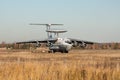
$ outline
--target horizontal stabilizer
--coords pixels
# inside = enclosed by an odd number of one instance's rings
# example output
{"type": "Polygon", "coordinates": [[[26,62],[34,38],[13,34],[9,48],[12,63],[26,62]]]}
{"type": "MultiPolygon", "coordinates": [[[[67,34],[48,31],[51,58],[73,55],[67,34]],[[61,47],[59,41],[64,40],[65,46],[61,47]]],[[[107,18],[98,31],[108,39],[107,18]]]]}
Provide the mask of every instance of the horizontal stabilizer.
{"type": "Polygon", "coordinates": [[[60,25],[64,25],[62,24],[44,24],[34,23],[29,24],[32,25],[40,25],[51,26],[60,25]]]}

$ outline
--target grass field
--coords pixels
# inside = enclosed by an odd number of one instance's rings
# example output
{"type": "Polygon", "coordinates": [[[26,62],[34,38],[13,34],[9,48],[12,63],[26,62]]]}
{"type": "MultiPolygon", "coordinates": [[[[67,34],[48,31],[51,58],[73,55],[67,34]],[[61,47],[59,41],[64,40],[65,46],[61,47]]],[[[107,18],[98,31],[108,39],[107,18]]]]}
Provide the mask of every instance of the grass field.
{"type": "Polygon", "coordinates": [[[44,52],[43,54],[41,51],[33,53],[29,52],[31,51],[14,50],[10,50],[0,49],[0,80],[120,80],[120,50],[73,50],[71,51],[67,54],[55,53],[57,54],[48,53],[44,52]]]}

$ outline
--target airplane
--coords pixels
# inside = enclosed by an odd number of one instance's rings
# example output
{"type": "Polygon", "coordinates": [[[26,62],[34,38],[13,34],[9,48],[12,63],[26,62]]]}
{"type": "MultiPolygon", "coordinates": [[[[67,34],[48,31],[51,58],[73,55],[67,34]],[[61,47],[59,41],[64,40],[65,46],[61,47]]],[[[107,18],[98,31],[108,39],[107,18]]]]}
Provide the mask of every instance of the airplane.
{"type": "Polygon", "coordinates": [[[84,48],[84,46],[85,48],[87,44],[94,44],[94,42],[86,41],[77,39],[69,38],[61,38],[59,37],[59,33],[64,33],[68,31],[66,30],[53,30],[52,31],[51,26],[59,26],[64,24],[29,24],[32,25],[42,25],[46,26],[47,37],[49,38],[42,40],[35,40],[29,41],[17,42],[16,44],[31,43],[35,43],[36,45],[36,47],[40,47],[41,45],[41,43],[47,43],[48,48],[49,46],[49,51],[47,52],[52,53],[59,52],[63,53],[67,53],[72,49],[70,48],[75,47],[79,46],[84,48]],[[54,34],[54,38],[52,34],[52,32],[54,34]]]}

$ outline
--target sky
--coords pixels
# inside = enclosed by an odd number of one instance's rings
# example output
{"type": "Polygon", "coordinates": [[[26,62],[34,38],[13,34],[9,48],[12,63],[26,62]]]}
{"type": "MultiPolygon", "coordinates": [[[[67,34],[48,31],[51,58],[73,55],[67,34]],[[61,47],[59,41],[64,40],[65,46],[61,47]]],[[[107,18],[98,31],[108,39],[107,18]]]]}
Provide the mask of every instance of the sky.
{"type": "Polygon", "coordinates": [[[46,32],[45,31],[46,27],[43,26],[29,25],[31,23],[55,23],[64,24],[64,26],[55,26],[51,28],[60,29],[64,29],[68,31],[67,33],[60,34],[60,37],[70,38],[74,38],[84,40],[96,42],[120,42],[120,0],[0,0],[0,43],[3,42],[3,41],[8,43],[20,41],[34,40],[38,40],[42,39],[47,38],[46,32]]]}

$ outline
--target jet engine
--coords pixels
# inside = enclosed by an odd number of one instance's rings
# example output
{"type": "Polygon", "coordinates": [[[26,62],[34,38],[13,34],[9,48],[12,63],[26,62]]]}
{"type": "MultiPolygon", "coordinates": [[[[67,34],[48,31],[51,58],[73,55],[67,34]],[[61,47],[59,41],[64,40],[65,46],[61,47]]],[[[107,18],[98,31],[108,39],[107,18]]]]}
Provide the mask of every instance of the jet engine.
{"type": "Polygon", "coordinates": [[[75,47],[79,46],[79,43],[76,41],[73,42],[73,47],[75,47]]]}
{"type": "Polygon", "coordinates": [[[50,42],[49,42],[45,45],[48,47],[52,46],[54,44],[50,42]]]}
{"type": "Polygon", "coordinates": [[[81,42],[79,46],[85,48],[86,47],[86,43],[82,42],[81,42]]]}
{"type": "Polygon", "coordinates": [[[35,47],[36,45],[36,47],[40,47],[41,45],[37,40],[36,43],[35,47]]]}

